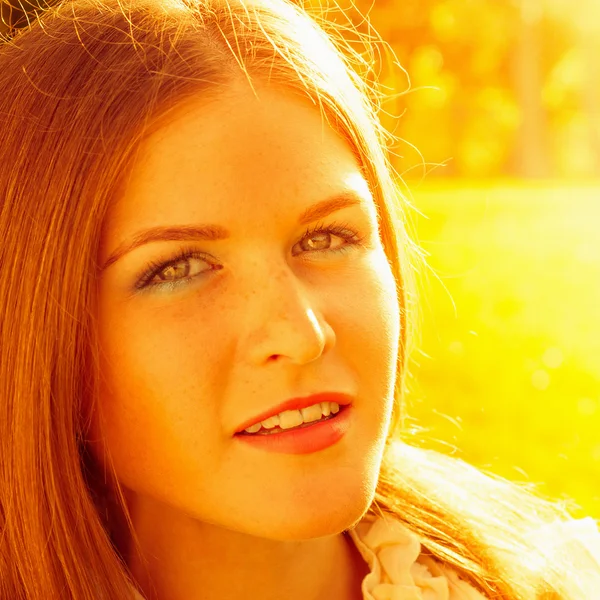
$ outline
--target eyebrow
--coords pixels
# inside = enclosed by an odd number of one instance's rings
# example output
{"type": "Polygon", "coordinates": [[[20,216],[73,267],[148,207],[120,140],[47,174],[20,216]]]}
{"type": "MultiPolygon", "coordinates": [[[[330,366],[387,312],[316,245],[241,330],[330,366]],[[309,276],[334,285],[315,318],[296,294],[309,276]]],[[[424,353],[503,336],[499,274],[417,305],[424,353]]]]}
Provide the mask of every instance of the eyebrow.
{"type": "MultiPolygon", "coordinates": [[[[135,233],[131,240],[121,244],[111,253],[101,268],[101,272],[105,270],[126,254],[141,246],[152,242],[169,241],[216,241],[230,238],[230,232],[222,226],[213,224],[191,226],[187,225],[157,226],[135,233]]],[[[342,209],[365,203],[365,198],[353,190],[347,190],[336,194],[305,209],[301,214],[298,220],[300,226],[306,225],[342,209]]]]}

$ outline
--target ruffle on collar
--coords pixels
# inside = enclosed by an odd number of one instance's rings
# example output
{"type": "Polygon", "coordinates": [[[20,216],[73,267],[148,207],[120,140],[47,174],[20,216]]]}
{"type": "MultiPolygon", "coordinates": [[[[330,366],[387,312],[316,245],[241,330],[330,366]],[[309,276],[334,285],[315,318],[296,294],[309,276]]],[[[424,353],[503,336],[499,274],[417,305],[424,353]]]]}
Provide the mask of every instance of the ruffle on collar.
{"type": "Polygon", "coordinates": [[[398,521],[391,518],[377,517],[365,517],[352,529],[347,531],[372,571],[364,577],[362,584],[363,600],[487,600],[484,596],[463,580],[451,569],[426,556],[421,556],[421,545],[417,537],[398,521]]]}

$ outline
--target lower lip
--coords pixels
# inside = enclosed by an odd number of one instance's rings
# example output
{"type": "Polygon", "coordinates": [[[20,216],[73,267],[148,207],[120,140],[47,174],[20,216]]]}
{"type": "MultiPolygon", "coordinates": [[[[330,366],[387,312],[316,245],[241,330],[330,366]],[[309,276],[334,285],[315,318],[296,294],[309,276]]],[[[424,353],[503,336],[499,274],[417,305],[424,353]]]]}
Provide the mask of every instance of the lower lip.
{"type": "Polygon", "coordinates": [[[305,454],[317,452],[333,445],[339,441],[350,427],[351,411],[351,405],[344,405],[333,419],[318,422],[311,426],[280,433],[264,435],[247,435],[237,434],[233,436],[241,441],[262,450],[287,454],[305,454]]]}

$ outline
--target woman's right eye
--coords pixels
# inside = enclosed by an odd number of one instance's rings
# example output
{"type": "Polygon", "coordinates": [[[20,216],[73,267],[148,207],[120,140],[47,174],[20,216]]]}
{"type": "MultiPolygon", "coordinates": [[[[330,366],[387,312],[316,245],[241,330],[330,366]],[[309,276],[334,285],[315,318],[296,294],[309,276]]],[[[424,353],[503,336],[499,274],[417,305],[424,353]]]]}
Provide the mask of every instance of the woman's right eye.
{"type": "Polygon", "coordinates": [[[184,284],[210,270],[220,269],[221,267],[217,265],[213,265],[214,269],[206,269],[192,275],[188,275],[190,271],[189,264],[190,259],[195,259],[208,264],[204,254],[194,250],[182,250],[177,256],[166,261],[158,262],[150,261],[139,278],[138,282],[135,287],[139,291],[145,291],[151,288],[164,288],[173,289],[184,284]],[[170,270],[173,279],[166,279],[153,283],[152,280],[160,275],[168,274],[170,270]],[[176,267],[187,264],[183,269],[176,267]]]}

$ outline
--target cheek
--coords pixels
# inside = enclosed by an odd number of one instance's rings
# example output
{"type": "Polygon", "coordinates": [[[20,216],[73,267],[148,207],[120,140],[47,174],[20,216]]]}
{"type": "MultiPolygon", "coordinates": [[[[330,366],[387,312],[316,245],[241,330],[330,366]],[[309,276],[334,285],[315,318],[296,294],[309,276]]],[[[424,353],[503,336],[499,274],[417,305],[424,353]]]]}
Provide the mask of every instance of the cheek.
{"type": "Polygon", "coordinates": [[[205,323],[201,327],[170,314],[166,318],[164,309],[161,316],[148,312],[119,310],[103,316],[100,339],[101,353],[101,380],[99,403],[104,419],[104,441],[113,458],[120,480],[134,488],[139,487],[137,480],[141,474],[140,486],[147,470],[156,473],[182,461],[180,450],[186,448],[200,458],[207,453],[203,450],[219,443],[219,429],[213,426],[219,422],[219,403],[215,399],[222,371],[209,368],[214,362],[219,351],[216,336],[211,344],[205,343],[204,337],[210,334],[205,323]]]}
{"type": "Polygon", "coordinates": [[[382,365],[395,365],[397,359],[400,331],[399,306],[395,280],[384,252],[382,250],[371,254],[366,265],[361,266],[360,275],[356,277],[356,283],[350,293],[346,294],[344,312],[347,320],[352,320],[354,332],[354,341],[358,346],[356,350],[363,357],[367,356],[369,360],[382,365]]]}
{"type": "Polygon", "coordinates": [[[393,399],[394,385],[397,375],[397,362],[400,332],[400,317],[396,283],[384,251],[371,253],[367,264],[360,265],[349,279],[354,284],[345,287],[344,294],[337,297],[337,303],[331,307],[328,318],[336,334],[337,350],[343,360],[351,364],[361,383],[362,393],[367,397],[381,399],[368,405],[376,411],[378,420],[391,409],[393,399]]]}

